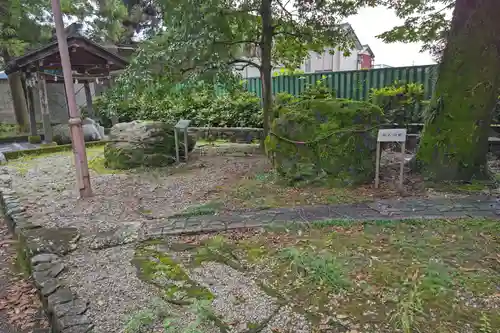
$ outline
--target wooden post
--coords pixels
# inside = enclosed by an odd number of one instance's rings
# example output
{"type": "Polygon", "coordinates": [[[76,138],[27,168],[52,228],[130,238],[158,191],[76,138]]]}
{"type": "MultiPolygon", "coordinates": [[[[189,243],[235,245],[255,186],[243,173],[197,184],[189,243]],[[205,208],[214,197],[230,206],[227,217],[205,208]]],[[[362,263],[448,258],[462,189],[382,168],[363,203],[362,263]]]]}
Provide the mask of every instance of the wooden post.
{"type": "Polygon", "coordinates": [[[187,163],[188,159],[188,135],[187,126],[184,131],[184,142],[185,148],[184,146],[185,154],[185,163],[187,163]]]}
{"type": "Polygon", "coordinates": [[[27,99],[29,116],[30,124],[30,135],[32,136],[36,136],[37,134],[37,128],[35,110],[34,101],[33,90],[32,81],[28,75],[26,75],[25,78],[26,83],[27,99]]]}
{"type": "Polygon", "coordinates": [[[83,82],[84,86],[85,95],[86,99],[87,109],[88,118],[94,118],[94,114],[92,102],[92,96],[89,81],[87,80],[83,82]]]}
{"type": "Polygon", "coordinates": [[[379,178],[380,160],[380,146],[381,144],[378,140],[376,150],[376,167],[375,174],[376,172],[375,179],[375,188],[378,188],[379,186],[379,178]]]}
{"type": "Polygon", "coordinates": [[[402,142],[401,145],[401,152],[402,152],[400,168],[400,180],[399,184],[400,186],[400,190],[403,190],[403,183],[404,169],[405,157],[404,159],[405,153],[405,142],[402,142]]]}
{"type": "Polygon", "coordinates": [[[179,153],[179,146],[178,133],[178,129],[174,127],[174,135],[175,141],[176,159],[176,163],[178,163],[180,162],[179,159],[180,158],[179,153]]]}
{"type": "Polygon", "coordinates": [[[44,134],[44,139],[46,143],[51,143],[53,140],[52,129],[51,124],[50,113],[48,105],[47,89],[45,77],[44,75],[37,74],[40,105],[41,112],[43,124],[44,134]]]}
{"type": "Polygon", "coordinates": [[[80,193],[80,197],[84,198],[92,196],[92,192],[86,152],[80,112],[76,103],[75,93],[74,89],[71,62],[67,42],[67,37],[64,30],[63,18],[62,17],[60,0],[51,0],[54,19],[60,58],[63,72],[67,102],[69,113],[69,127],[71,136],[74,155],[75,168],[77,185],[80,193]]]}

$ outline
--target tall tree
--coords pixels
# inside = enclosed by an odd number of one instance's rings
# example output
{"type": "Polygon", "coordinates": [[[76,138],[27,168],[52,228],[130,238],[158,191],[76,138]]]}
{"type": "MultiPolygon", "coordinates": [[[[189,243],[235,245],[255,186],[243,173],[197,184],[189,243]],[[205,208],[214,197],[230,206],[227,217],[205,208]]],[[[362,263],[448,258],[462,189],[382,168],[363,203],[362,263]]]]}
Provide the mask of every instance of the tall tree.
{"type": "Polygon", "coordinates": [[[388,41],[401,40],[412,41],[421,40],[425,42],[426,47],[436,50],[440,60],[436,87],[431,105],[427,112],[426,121],[417,156],[417,164],[426,177],[436,180],[455,180],[466,181],[487,176],[487,162],[488,140],[493,112],[497,103],[500,90],[500,64],[498,60],[500,55],[500,23],[496,14],[500,12],[500,2],[496,0],[441,0],[432,2],[423,0],[408,0],[400,1],[388,0],[389,4],[396,8],[401,17],[407,18],[405,24],[383,35],[388,41]],[[445,16],[445,9],[454,8],[452,20],[448,22],[445,16]],[[440,9],[436,4],[443,5],[440,9]]]}
{"type": "Polygon", "coordinates": [[[264,129],[267,134],[269,128],[272,102],[271,85],[271,73],[273,66],[280,65],[294,69],[301,64],[311,51],[321,52],[326,49],[337,50],[348,53],[354,42],[349,32],[341,24],[343,19],[355,13],[360,6],[373,4],[374,0],[342,1],[331,0],[319,1],[302,0],[291,2],[277,0],[157,0],[157,6],[161,9],[163,24],[163,31],[149,42],[145,43],[134,64],[137,70],[135,77],[143,82],[148,80],[148,74],[167,74],[173,77],[192,78],[210,71],[229,71],[235,66],[240,69],[249,66],[258,68],[262,78],[264,121],[264,129]],[[154,67],[155,71],[143,70],[154,67]]]}

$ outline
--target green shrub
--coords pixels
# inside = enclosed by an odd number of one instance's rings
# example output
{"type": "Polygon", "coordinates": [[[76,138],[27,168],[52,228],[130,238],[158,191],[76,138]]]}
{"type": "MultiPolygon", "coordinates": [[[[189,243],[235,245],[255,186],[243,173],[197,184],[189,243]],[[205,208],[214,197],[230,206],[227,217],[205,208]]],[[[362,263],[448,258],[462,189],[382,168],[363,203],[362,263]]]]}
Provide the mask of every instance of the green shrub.
{"type": "Polygon", "coordinates": [[[128,122],[134,120],[146,120],[161,121],[172,124],[182,118],[191,120],[191,126],[232,127],[262,127],[262,113],[260,105],[260,100],[256,95],[239,88],[230,90],[226,93],[221,93],[216,90],[213,85],[201,84],[194,88],[184,88],[177,86],[166,89],[159,81],[157,86],[125,94],[119,89],[109,91],[94,102],[96,112],[100,119],[100,123],[105,127],[111,127],[111,117],[114,113],[118,114],[120,122],[128,122]]]}
{"type": "Polygon", "coordinates": [[[301,99],[299,102],[282,106],[279,111],[279,117],[275,119],[271,127],[272,133],[266,139],[266,150],[274,156],[274,166],[280,175],[291,182],[315,180],[326,176],[337,181],[342,185],[352,185],[372,181],[374,174],[377,126],[381,121],[383,114],[382,110],[377,106],[366,102],[340,99],[301,99]]]}
{"type": "Polygon", "coordinates": [[[422,113],[422,108],[427,102],[423,100],[424,96],[424,89],[422,84],[410,83],[402,83],[397,81],[393,84],[379,89],[372,89],[370,93],[370,102],[377,105],[383,109],[386,122],[393,124],[397,124],[404,127],[410,123],[419,123],[423,122],[422,113]]]}

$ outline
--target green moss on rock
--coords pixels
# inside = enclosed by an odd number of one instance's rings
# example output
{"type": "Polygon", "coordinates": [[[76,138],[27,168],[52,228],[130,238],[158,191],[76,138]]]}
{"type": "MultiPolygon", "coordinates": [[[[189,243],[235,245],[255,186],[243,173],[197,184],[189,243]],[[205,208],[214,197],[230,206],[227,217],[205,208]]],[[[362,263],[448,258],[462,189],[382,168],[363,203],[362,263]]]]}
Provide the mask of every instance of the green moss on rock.
{"type": "MultiPolygon", "coordinates": [[[[121,123],[114,126],[111,130],[109,136],[110,142],[104,147],[105,167],[112,169],[129,169],[139,167],[160,167],[169,165],[175,162],[176,156],[174,130],[173,126],[162,122],[144,121],[135,121],[128,123],[121,123]]],[[[184,155],[184,143],[183,134],[179,134],[179,153],[182,158],[184,155]]],[[[192,136],[188,136],[188,151],[192,151],[196,142],[192,136]]]]}
{"type": "Polygon", "coordinates": [[[340,99],[310,99],[287,105],[280,108],[278,117],[272,124],[272,133],[266,140],[266,150],[274,156],[274,166],[279,174],[292,182],[317,179],[325,175],[339,181],[341,185],[352,185],[371,181],[374,176],[377,126],[382,120],[383,112],[378,106],[365,102],[340,99]]]}

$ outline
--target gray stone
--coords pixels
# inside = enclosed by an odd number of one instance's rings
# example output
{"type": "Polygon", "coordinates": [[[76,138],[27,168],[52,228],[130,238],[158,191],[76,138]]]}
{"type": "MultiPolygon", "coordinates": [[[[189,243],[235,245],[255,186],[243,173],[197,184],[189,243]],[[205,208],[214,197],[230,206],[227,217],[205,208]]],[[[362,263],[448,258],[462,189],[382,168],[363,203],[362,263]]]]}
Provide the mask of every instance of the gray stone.
{"type": "Polygon", "coordinates": [[[19,206],[18,206],[6,210],[6,215],[11,216],[13,214],[20,213],[25,211],[25,207],[19,206]]]}
{"type": "Polygon", "coordinates": [[[89,246],[92,249],[103,249],[120,245],[128,244],[139,240],[139,233],[141,226],[141,222],[129,222],[131,223],[126,223],[117,229],[106,232],[102,232],[94,236],[89,246]]]}
{"type": "Polygon", "coordinates": [[[40,263],[34,266],[33,269],[34,271],[38,272],[43,271],[47,271],[51,268],[53,267],[53,262],[46,262],[44,263],[40,263]]]}
{"type": "Polygon", "coordinates": [[[53,313],[55,305],[67,303],[72,301],[75,299],[74,295],[68,288],[64,287],[59,287],[53,294],[49,295],[47,300],[48,310],[53,313]]]}
{"type": "Polygon", "coordinates": [[[41,289],[46,283],[47,285],[48,281],[52,279],[45,270],[40,272],[33,272],[32,275],[33,278],[36,286],[41,289]]]}
{"type": "MultiPolygon", "coordinates": [[[[70,132],[68,124],[59,124],[53,126],[53,140],[59,144],[71,144],[71,139],[70,132]]],[[[91,141],[98,141],[103,139],[98,128],[96,124],[88,123],[83,123],[82,128],[84,136],[84,139],[86,142],[91,141]]]]}
{"type": "Polygon", "coordinates": [[[54,293],[60,286],[60,285],[56,279],[49,279],[51,280],[47,280],[41,290],[42,295],[46,297],[54,293]]]}
{"type": "Polygon", "coordinates": [[[32,333],[51,333],[51,328],[34,328],[32,333]]]}
{"type": "Polygon", "coordinates": [[[49,276],[55,278],[64,271],[65,267],[63,263],[57,262],[52,266],[48,272],[49,276]]]}
{"type": "MultiPolygon", "coordinates": [[[[166,123],[155,121],[135,121],[127,123],[120,123],[113,126],[110,132],[109,137],[110,142],[106,144],[104,151],[105,162],[108,167],[115,169],[129,169],[143,166],[152,167],[158,167],[170,165],[175,162],[176,156],[176,152],[173,126],[166,123]]],[[[195,145],[194,137],[188,136],[188,151],[192,151],[195,145]]],[[[184,139],[179,141],[179,148],[180,156],[184,156],[184,139]]]]}
{"type": "Polygon", "coordinates": [[[3,187],[11,187],[12,181],[12,177],[10,175],[6,174],[0,174],[0,185],[3,187]]]}
{"type": "Polygon", "coordinates": [[[38,265],[34,266],[34,271],[37,272],[42,272],[49,276],[53,278],[56,278],[59,274],[63,272],[65,268],[64,264],[58,261],[53,261],[51,262],[39,263],[38,265]]]}
{"type": "Polygon", "coordinates": [[[54,315],[58,318],[67,315],[79,315],[83,314],[87,311],[89,304],[88,302],[83,300],[84,299],[76,299],[74,300],[66,303],[58,304],[54,306],[54,315]]]}
{"type": "Polygon", "coordinates": [[[31,263],[34,267],[35,266],[42,263],[47,263],[55,261],[59,259],[59,256],[56,255],[51,253],[44,253],[33,256],[31,259],[31,263]]]}
{"type": "Polygon", "coordinates": [[[90,325],[81,325],[69,327],[62,330],[61,333],[89,333],[94,331],[94,325],[92,324],[88,324],[90,325]]]}
{"type": "Polygon", "coordinates": [[[92,324],[92,323],[89,318],[85,315],[67,315],[58,319],[58,325],[60,329],[71,328],[69,327],[80,326],[87,326],[92,324]]]}
{"type": "Polygon", "coordinates": [[[27,230],[22,233],[25,239],[26,246],[31,254],[48,253],[52,253],[60,255],[64,255],[76,249],[78,241],[80,237],[78,230],[75,228],[67,227],[69,228],[40,228],[32,230],[27,230]]]}
{"type": "Polygon", "coordinates": [[[4,195],[14,195],[16,192],[13,190],[9,188],[4,187],[0,187],[0,193],[2,193],[4,195]]]}
{"type": "Polygon", "coordinates": [[[7,163],[7,160],[5,156],[1,151],[0,154],[0,164],[4,164],[7,163]]]}

